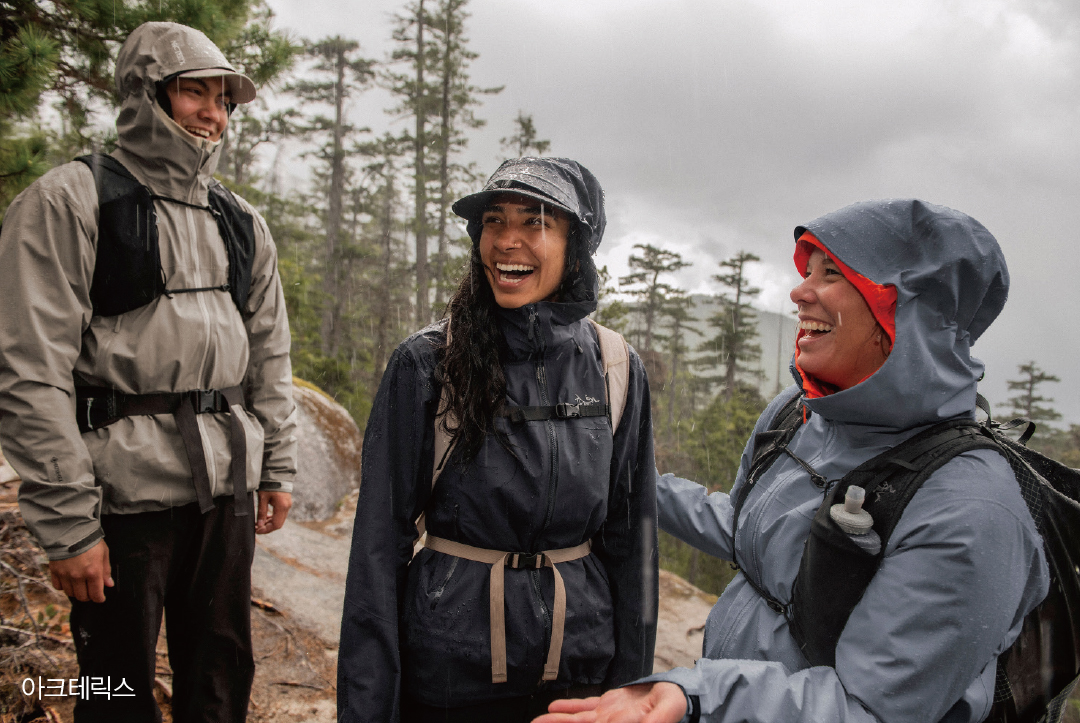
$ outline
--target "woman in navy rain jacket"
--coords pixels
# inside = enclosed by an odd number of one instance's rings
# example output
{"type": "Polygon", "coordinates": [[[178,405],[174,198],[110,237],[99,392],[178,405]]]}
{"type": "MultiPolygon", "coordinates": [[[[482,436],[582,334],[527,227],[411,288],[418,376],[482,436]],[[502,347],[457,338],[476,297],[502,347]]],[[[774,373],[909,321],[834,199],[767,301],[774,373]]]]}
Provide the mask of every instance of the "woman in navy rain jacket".
{"type": "MultiPolygon", "coordinates": [[[[994,699],[996,660],[1018,635],[1024,618],[1047,594],[1048,573],[1040,539],[1007,460],[994,450],[977,450],[956,456],[931,475],[911,500],[888,541],[883,561],[844,627],[835,651],[835,667],[809,666],[782,613],[773,610],[755,586],[787,607],[813,517],[825,494],[792,456],[782,455],[753,485],[734,528],[732,498],[666,474],[658,480],[660,528],[714,556],[737,561],[741,569],[708,616],[702,657],[693,669],[677,668],[596,700],[558,702],[542,721],[711,721],[788,722],[977,723],[987,717],[994,699]]],[[[938,422],[974,416],[976,387],[984,368],[969,349],[1001,311],[1008,293],[1008,273],[998,243],[980,223],[962,213],[912,199],[857,203],[796,229],[796,267],[805,280],[790,293],[799,310],[799,332],[792,367],[797,384],[774,399],[758,421],[754,434],[766,430],[781,407],[802,389],[808,418],[788,445],[792,453],[830,481],[938,422]]],[[[745,484],[754,438],[743,453],[732,496],[745,484]]]]}
{"type": "Polygon", "coordinates": [[[528,721],[556,697],[594,694],[651,673],[657,604],[655,483],[648,386],[640,358],[630,349],[627,401],[616,433],[603,407],[607,396],[597,333],[585,317],[596,308],[597,275],[591,259],[605,226],[602,190],[592,174],[572,160],[547,158],[506,161],[481,191],[458,201],[453,210],[465,219],[474,245],[469,272],[448,306],[448,318],[403,341],[388,364],[368,422],[363,449],[362,475],[345,596],[338,670],[339,721],[528,721]],[[518,553],[502,570],[505,635],[492,634],[492,565],[469,557],[461,549],[518,553]],[[455,443],[433,488],[435,429],[444,419],[455,443]],[[417,517],[424,511],[428,542],[413,559],[417,517]],[[555,572],[565,585],[565,613],[560,615],[555,572]],[[571,559],[553,564],[539,554],[561,550],[571,559]],[[492,651],[505,640],[505,661],[492,651]]]}

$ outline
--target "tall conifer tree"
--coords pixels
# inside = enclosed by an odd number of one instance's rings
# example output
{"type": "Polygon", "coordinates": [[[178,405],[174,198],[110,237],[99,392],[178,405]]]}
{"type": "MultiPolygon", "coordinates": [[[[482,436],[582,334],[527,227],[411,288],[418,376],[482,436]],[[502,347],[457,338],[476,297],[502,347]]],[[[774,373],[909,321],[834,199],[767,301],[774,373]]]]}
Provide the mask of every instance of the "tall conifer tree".
{"type": "Polygon", "coordinates": [[[725,399],[730,401],[734,394],[739,375],[759,377],[761,372],[756,366],[760,361],[761,347],[753,341],[757,338],[756,316],[750,302],[760,294],[760,289],[751,286],[746,273],[747,264],[761,260],[755,254],[740,250],[734,257],[720,262],[720,267],[726,271],[712,277],[725,288],[718,294],[719,310],[708,322],[717,332],[716,336],[705,342],[699,350],[707,354],[699,363],[703,367],[721,367],[725,399]]]}

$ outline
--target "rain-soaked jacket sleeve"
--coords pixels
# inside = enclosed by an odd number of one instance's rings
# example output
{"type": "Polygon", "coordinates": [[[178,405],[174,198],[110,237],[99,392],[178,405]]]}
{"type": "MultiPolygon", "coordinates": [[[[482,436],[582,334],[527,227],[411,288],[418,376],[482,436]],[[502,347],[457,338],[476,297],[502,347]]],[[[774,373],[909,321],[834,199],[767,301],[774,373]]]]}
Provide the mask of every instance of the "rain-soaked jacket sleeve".
{"type": "MultiPolygon", "coordinates": [[[[1012,507],[979,492],[990,475],[1000,475],[1009,467],[995,452],[985,450],[958,456],[932,475],[908,505],[889,542],[883,563],[851,616],[836,648],[836,668],[821,666],[793,670],[769,659],[769,650],[758,651],[763,660],[700,659],[693,669],[677,668],[645,680],[674,682],[700,700],[702,721],[792,722],[835,721],[906,723],[947,720],[983,721],[992,702],[997,656],[1017,637],[1025,614],[1046,595],[1048,579],[1040,541],[1030,522],[1012,507]],[[971,710],[962,700],[985,700],[985,710],[971,710]],[[983,695],[964,695],[974,686],[984,686],[983,695]],[[975,492],[957,495],[957,487],[975,492]]],[[[661,508],[672,506],[661,514],[662,530],[679,524],[684,534],[696,526],[708,537],[701,549],[730,552],[730,508],[723,494],[708,500],[685,481],[668,476],[658,482],[661,508]]],[[[746,472],[742,467],[737,486],[746,472]]]]}
{"type": "Polygon", "coordinates": [[[345,723],[398,721],[399,715],[401,676],[399,624],[413,544],[417,536],[414,523],[429,492],[433,458],[435,400],[430,376],[419,371],[416,358],[409,353],[407,342],[392,354],[373,404],[365,433],[362,457],[362,476],[354,527],[345,594],[338,661],[338,722],[345,723]]]}
{"type": "MultiPolygon", "coordinates": [[[[729,561],[733,560],[733,541],[732,536],[733,504],[730,495],[722,492],[709,493],[705,487],[669,473],[657,477],[657,502],[659,529],[715,557],[729,561]]],[[[797,392],[791,391],[775,398],[760,416],[744,448],[733,487],[733,492],[742,486],[748,472],[753,453],[753,440],[759,432],[764,431],[782,406],[797,392]]]]}
{"type": "Polygon", "coordinates": [[[0,285],[4,300],[0,320],[0,447],[23,480],[19,491],[20,508],[27,524],[51,560],[67,559],[86,551],[102,537],[99,521],[101,493],[95,482],[92,460],[76,426],[73,370],[81,348],[81,336],[92,316],[89,292],[95,258],[97,199],[90,170],[79,162],[56,168],[17,197],[7,210],[0,236],[0,285]]]}
{"type": "Polygon", "coordinates": [[[614,607],[615,653],[604,686],[619,686],[651,672],[654,653],[658,597],[658,547],[657,543],[655,470],[648,382],[640,357],[631,353],[627,404],[613,442],[610,497],[607,518],[600,532],[594,538],[593,550],[607,571],[614,607]]]}
{"type": "Polygon", "coordinates": [[[247,207],[255,218],[256,256],[252,271],[252,279],[244,320],[249,342],[249,360],[244,382],[245,400],[248,409],[256,416],[264,431],[264,442],[259,489],[292,492],[296,470],[297,449],[296,430],[296,410],[292,394],[292,376],[290,358],[291,339],[287,311],[277,264],[277,250],[264,220],[253,208],[247,207]]]}

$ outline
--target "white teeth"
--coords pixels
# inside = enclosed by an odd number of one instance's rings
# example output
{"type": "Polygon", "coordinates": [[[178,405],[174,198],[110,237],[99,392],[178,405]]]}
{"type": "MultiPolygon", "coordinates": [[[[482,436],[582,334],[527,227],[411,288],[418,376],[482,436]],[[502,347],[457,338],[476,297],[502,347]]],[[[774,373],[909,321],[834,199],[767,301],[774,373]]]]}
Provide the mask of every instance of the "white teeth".
{"type": "Polygon", "coordinates": [[[519,272],[527,272],[535,270],[535,267],[521,264],[507,264],[497,263],[496,266],[498,270],[506,272],[518,271],[519,272]]]}
{"type": "Polygon", "coordinates": [[[799,329],[807,331],[826,331],[824,332],[832,331],[834,327],[825,323],[814,321],[799,321],[799,329]]]}
{"type": "Polygon", "coordinates": [[[191,127],[185,127],[185,130],[194,135],[204,138],[210,138],[210,132],[204,129],[191,127]]]}

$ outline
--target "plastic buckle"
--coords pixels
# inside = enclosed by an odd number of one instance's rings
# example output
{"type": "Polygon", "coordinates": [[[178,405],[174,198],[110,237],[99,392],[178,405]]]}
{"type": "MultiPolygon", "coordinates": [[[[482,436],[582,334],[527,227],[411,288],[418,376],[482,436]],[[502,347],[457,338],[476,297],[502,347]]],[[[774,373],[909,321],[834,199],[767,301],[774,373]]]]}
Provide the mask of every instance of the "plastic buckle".
{"type": "Polygon", "coordinates": [[[788,612],[787,607],[775,599],[767,598],[766,601],[768,607],[774,612],[787,618],[788,616],[788,612]]]}
{"type": "Polygon", "coordinates": [[[580,411],[580,405],[578,405],[567,403],[558,403],[556,406],[556,416],[561,419],[574,418],[578,418],[581,416],[580,411]]]}
{"type": "Polygon", "coordinates": [[[192,399],[192,403],[196,414],[200,414],[218,412],[220,405],[220,392],[217,390],[194,390],[189,393],[192,399]]]}
{"type": "Polygon", "coordinates": [[[543,567],[544,563],[544,556],[542,553],[532,554],[516,553],[508,560],[509,566],[513,569],[527,569],[531,568],[536,569],[543,567]]]}

